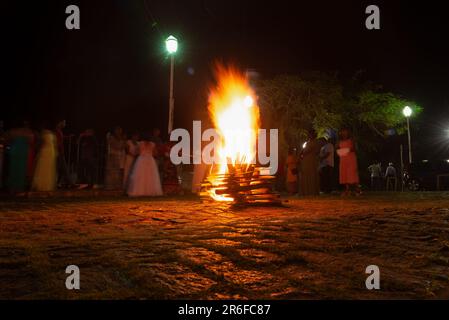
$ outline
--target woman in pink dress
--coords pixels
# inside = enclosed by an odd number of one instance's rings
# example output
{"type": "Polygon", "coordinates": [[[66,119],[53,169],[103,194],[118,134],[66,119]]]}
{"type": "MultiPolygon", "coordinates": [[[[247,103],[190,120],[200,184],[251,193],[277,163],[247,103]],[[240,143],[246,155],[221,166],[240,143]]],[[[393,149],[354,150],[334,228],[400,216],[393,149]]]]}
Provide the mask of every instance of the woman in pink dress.
{"type": "Polygon", "coordinates": [[[351,186],[353,186],[357,195],[361,194],[359,186],[359,177],[358,172],[357,159],[354,142],[351,135],[350,130],[345,128],[341,130],[340,135],[339,150],[336,151],[340,157],[339,174],[339,178],[340,184],[345,185],[345,191],[342,195],[349,195],[351,190],[351,186]]]}
{"type": "Polygon", "coordinates": [[[128,195],[132,197],[141,196],[162,196],[163,193],[157,164],[153,156],[155,153],[155,143],[149,141],[149,139],[144,139],[139,146],[139,155],[136,160],[129,179],[129,183],[127,191],[128,195]]]}

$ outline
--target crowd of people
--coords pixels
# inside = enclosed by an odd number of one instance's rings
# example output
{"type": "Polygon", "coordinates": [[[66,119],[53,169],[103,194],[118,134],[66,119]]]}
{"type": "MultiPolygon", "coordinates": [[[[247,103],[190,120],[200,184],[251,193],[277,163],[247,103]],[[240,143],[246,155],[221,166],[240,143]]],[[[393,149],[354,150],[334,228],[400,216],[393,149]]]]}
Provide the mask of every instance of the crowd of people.
{"type": "Polygon", "coordinates": [[[104,152],[99,146],[99,141],[93,129],[87,129],[76,137],[76,169],[72,171],[66,156],[67,148],[65,140],[74,136],[64,135],[65,120],[61,120],[52,128],[46,125],[41,125],[39,129],[33,129],[28,121],[24,121],[22,125],[7,131],[3,131],[3,123],[0,123],[0,188],[5,189],[14,194],[30,191],[54,191],[58,189],[80,189],[93,188],[101,184],[106,190],[122,190],[130,196],[163,196],[162,179],[170,179],[170,173],[173,169],[167,160],[170,146],[162,142],[159,129],[153,129],[152,134],[146,133],[142,134],[136,133],[127,136],[121,127],[116,127],[106,135],[104,152]],[[104,160],[104,166],[99,167],[104,160]]]}
{"type": "MultiPolygon", "coordinates": [[[[122,190],[130,196],[158,196],[163,194],[162,182],[172,180],[177,186],[179,176],[176,168],[169,159],[170,145],[162,141],[159,128],[153,129],[152,133],[126,135],[121,127],[116,127],[107,134],[103,142],[104,148],[99,147],[100,142],[93,129],[86,129],[75,137],[76,157],[76,169],[67,161],[66,152],[71,149],[64,141],[75,136],[67,136],[64,132],[67,123],[62,119],[52,128],[42,124],[38,130],[32,128],[28,121],[24,121],[22,125],[7,131],[3,131],[3,123],[0,121],[0,188],[5,189],[12,193],[19,193],[27,191],[50,191],[76,188],[81,189],[101,187],[107,190],[122,190]]],[[[331,193],[337,188],[334,182],[335,164],[338,155],[338,182],[345,187],[342,195],[361,195],[355,142],[349,129],[343,128],[339,133],[338,142],[328,137],[317,137],[316,131],[310,130],[307,141],[299,153],[296,148],[290,148],[286,163],[286,187],[289,194],[297,194],[308,196],[331,193]]],[[[383,190],[383,181],[387,181],[387,189],[391,180],[396,185],[396,170],[391,162],[384,172],[379,161],[367,167],[371,177],[371,190],[376,191],[383,190]]],[[[197,193],[202,180],[206,174],[207,166],[196,168],[193,175],[192,192],[197,193]]]]}
{"type": "Polygon", "coordinates": [[[309,131],[308,138],[301,151],[298,155],[295,148],[290,149],[286,162],[286,183],[287,191],[291,194],[299,194],[305,196],[314,196],[323,193],[328,194],[332,192],[334,187],[333,179],[335,162],[335,153],[339,158],[339,183],[345,187],[343,195],[349,195],[353,193],[357,195],[361,195],[361,190],[359,186],[359,179],[356,150],[354,141],[350,130],[345,128],[340,131],[338,144],[336,145],[332,138],[324,137],[317,138],[317,133],[313,130],[309,131]]]}
{"type": "MultiPolygon", "coordinates": [[[[312,129],[309,133],[307,142],[303,146],[302,150],[298,154],[296,148],[290,148],[286,161],[286,188],[289,194],[297,194],[305,196],[312,196],[322,194],[329,194],[338,189],[334,180],[335,163],[338,156],[338,180],[339,184],[344,186],[343,196],[352,194],[360,195],[361,193],[356,147],[355,142],[350,129],[344,127],[339,133],[338,142],[334,141],[335,139],[324,137],[317,138],[316,132],[312,129]]],[[[397,173],[393,163],[389,163],[385,171],[382,170],[382,166],[380,162],[376,162],[368,167],[371,178],[371,191],[396,190],[398,181],[397,173]]]]}

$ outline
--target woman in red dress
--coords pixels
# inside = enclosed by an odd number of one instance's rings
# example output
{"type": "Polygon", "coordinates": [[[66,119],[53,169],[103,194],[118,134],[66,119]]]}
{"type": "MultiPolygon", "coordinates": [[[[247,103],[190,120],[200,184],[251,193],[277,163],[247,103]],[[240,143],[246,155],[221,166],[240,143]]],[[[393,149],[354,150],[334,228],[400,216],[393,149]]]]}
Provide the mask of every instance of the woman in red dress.
{"type": "Polygon", "coordinates": [[[337,152],[340,157],[339,174],[339,178],[340,184],[345,185],[345,190],[343,195],[349,195],[351,191],[351,187],[353,187],[355,191],[356,195],[360,195],[361,191],[359,187],[359,179],[356,153],[354,140],[353,139],[350,130],[345,128],[340,131],[340,137],[339,148],[337,152]]]}

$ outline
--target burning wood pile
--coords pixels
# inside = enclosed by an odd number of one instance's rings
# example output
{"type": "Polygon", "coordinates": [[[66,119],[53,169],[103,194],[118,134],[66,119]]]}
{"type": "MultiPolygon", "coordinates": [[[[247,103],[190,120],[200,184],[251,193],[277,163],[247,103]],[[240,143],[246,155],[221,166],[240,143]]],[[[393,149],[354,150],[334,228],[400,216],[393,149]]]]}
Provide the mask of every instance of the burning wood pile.
{"type": "Polygon", "coordinates": [[[228,164],[228,169],[226,173],[222,174],[213,174],[208,176],[202,184],[202,188],[201,197],[211,197],[218,200],[231,202],[236,205],[247,204],[272,205],[281,205],[280,194],[273,192],[273,185],[275,177],[271,175],[262,175],[260,174],[265,168],[252,165],[238,165],[228,164]]]}

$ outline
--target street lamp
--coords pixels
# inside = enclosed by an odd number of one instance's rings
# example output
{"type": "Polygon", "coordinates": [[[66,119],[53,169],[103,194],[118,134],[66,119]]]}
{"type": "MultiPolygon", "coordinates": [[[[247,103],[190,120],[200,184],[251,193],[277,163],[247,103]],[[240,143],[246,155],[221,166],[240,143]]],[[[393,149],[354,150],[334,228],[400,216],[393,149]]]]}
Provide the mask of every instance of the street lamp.
{"type": "Polygon", "coordinates": [[[410,123],[410,116],[412,115],[413,111],[409,106],[405,106],[402,111],[404,116],[406,117],[407,121],[408,142],[409,160],[410,165],[412,162],[412,157],[411,142],[410,123]]]}
{"type": "Polygon", "coordinates": [[[169,106],[169,114],[168,133],[170,134],[173,129],[174,104],[173,86],[174,70],[174,56],[177,51],[178,47],[178,42],[176,38],[174,36],[170,35],[166,40],[165,42],[167,51],[171,57],[170,78],[170,83],[169,106]]]}

